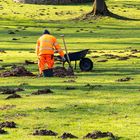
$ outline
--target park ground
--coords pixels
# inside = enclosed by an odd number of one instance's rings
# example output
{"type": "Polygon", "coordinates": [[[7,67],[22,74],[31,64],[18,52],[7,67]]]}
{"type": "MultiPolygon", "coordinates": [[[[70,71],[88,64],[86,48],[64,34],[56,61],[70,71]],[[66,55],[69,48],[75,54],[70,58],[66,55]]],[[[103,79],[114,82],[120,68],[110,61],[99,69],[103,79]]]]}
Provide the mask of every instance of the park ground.
{"type": "MultiPolygon", "coordinates": [[[[76,77],[59,78],[27,77],[8,77],[6,78],[0,77],[0,87],[2,88],[6,87],[13,88],[19,87],[26,90],[18,93],[23,98],[17,99],[4,100],[8,96],[0,94],[0,122],[9,121],[13,121],[17,123],[17,128],[14,129],[4,128],[9,133],[4,135],[0,135],[0,140],[51,140],[58,139],[57,137],[37,136],[33,136],[32,133],[37,129],[47,129],[55,131],[60,135],[65,132],[69,132],[79,137],[79,140],[88,133],[96,130],[107,131],[111,132],[121,140],[140,140],[140,56],[140,0],[121,0],[107,1],[107,3],[109,10],[117,14],[134,19],[132,20],[121,20],[108,17],[85,20],[76,20],[74,19],[90,11],[92,7],[91,3],[87,4],[73,5],[46,5],[34,5],[13,3],[12,0],[0,0],[0,56],[0,68],[4,65],[14,64],[19,65],[23,64],[25,60],[37,61],[37,58],[34,52],[36,41],[41,34],[43,30],[47,28],[51,33],[57,37],[59,42],[63,48],[62,38],[59,36],[64,33],[68,49],[72,52],[78,51],[84,49],[90,49],[90,53],[86,56],[94,61],[94,69],[90,72],[81,72],[78,66],[75,71],[76,77]],[[55,93],[46,95],[33,95],[30,93],[45,88],[49,88],[55,93]],[[108,58],[108,54],[129,58],[125,60],[121,60],[117,58],[111,59],[108,58]],[[119,81],[118,79],[126,78],[127,76],[131,79],[127,81],[119,81]],[[73,90],[67,90],[67,87],[71,87],[71,86],[76,88],[73,90]],[[108,60],[105,62],[100,62],[100,60],[108,60]],[[13,31],[16,34],[8,34],[13,31]],[[6,53],[2,53],[3,49],[6,53]],[[5,106],[11,106],[8,108],[5,106]]],[[[37,64],[24,66],[34,74],[38,74],[38,69],[37,64]]],[[[56,65],[62,66],[60,64],[56,63],[56,65]]],[[[6,67],[6,69],[10,69],[10,67],[6,67]]]]}

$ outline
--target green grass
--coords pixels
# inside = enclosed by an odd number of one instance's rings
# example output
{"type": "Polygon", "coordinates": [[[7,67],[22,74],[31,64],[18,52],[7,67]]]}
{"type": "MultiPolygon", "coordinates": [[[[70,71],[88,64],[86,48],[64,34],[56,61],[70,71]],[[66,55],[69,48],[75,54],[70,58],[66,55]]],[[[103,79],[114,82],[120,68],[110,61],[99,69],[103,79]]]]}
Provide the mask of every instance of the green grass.
{"type": "MultiPolygon", "coordinates": [[[[103,54],[114,54],[120,56],[126,56],[131,54],[131,49],[139,49],[140,43],[139,39],[140,37],[140,15],[139,8],[140,10],[139,0],[131,1],[133,0],[122,1],[124,0],[107,1],[108,6],[111,11],[117,14],[138,20],[120,20],[107,17],[96,20],[81,21],[73,20],[75,18],[91,10],[91,4],[62,6],[46,5],[33,5],[12,3],[12,0],[8,0],[6,1],[0,1],[1,8],[0,9],[0,50],[5,50],[7,53],[0,53],[0,58],[4,62],[0,62],[0,66],[7,64],[19,64],[24,63],[25,59],[37,61],[36,55],[29,52],[34,50],[36,45],[36,41],[44,29],[48,29],[57,37],[63,49],[63,44],[60,35],[64,34],[69,51],[77,51],[88,47],[92,51],[97,51],[86,55],[94,61],[94,68],[92,72],[80,72],[79,68],[75,71],[77,78],[75,78],[76,83],[69,83],[63,82],[72,78],[46,78],[16,77],[0,78],[0,87],[20,87],[26,90],[18,93],[24,98],[18,99],[5,100],[6,95],[0,95],[0,108],[6,105],[16,105],[16,107],[8,110],[0,110],[0,121],[15,121],[19,127],[15,129],[9,129],[5,128],[9,133],[5,135],[0,135],[0,140],[46,140],[53,140],[58,138],[43,136],[32,136],[33,131],[36,129],[50,129],[59,133],[59,137],[64,132],[69,132],[79,137],[79,140],[88,133],[94,130],[109,131],[120,138],[122,140],[139,140],[140,126],[140,86],[139,88],[140,80],[140,60],[140,53],[136,53],[137,58],[132,58],[122,61],[115,59],[108,59],[108,61],[104,63],[96,61],[107,58],[103,54]],[[42,95],[36,96],[31,95],[32,92],[44,88],[50,88],[55,92],[51,95],[42,95]],[[118,82],[115,80],[126,77],[131,77],[135,79],[127,82],[118,82]],[[102,85],[102,87],[91,88],[84,86],[89,83],[92,85],[102,85]],[[68,86],[74,86],[76,90],[64,90],[68,86]],[[64,11],[62,15],[57,15],[54,13],[64,11]],[[91,57],[98,54],[99,58],[93,58],[91,57]],[[15,31],[15,34],[7,34],[11,31],[15,31]],[[11,38],[16,38],[19,40],[13,41],[11,38]],[[45,9],[45,12],[41,12],[41,9],[45,9]],[[69,10],[72,14],[66,14],[69,10]],[[40,15],[40,13],[45,13],[45,15],[40,15]],[[48,110],[44,108],[49,107],[48,110]],[[51,15],[46,15],[48,13],[51,15]]],[[[36,74],[38,73],[37,65],[28,65],[26,68],[36,74]]]]}

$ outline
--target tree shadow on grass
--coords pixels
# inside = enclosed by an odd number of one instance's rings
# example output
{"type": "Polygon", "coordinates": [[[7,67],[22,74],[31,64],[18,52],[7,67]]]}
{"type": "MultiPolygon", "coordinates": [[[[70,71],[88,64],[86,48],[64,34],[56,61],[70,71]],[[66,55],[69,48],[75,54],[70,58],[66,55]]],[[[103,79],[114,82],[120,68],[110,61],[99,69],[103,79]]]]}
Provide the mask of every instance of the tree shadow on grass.
{"type": "Polygon", "coordinates": [[[92,72],[83,72],[77,73],[77,76],[80,76],[78,77],[82,76],[89,77],[94,76],[92,77],[97,76],[99,75],[100,76],[124,76],[135,75],[133,76],[138,75],[140,74],[140,70],[138,69],[135,70],[135,69],[132,68],[134,67],[130,68],[126,67],[128,68],[119,68],[113,67],[115,68],[97,68],[99,69],[95,68],[97,69],[90,71],[92,72]]]}
{"type": "MultiPolygon", "coordinates": [[[[85,93],[85,97],[86,96],[85,92],[92,91],[116,91],[120,90],[118,91],[125,90],[135,90],[133,91],[139,90],[139,85],[136,84],[132,85],[131,85],[128,83],[123,82],[123,84],[119,82],[114,82],[114,84],[110,83],[110,84],[95,83],[95,84],[89,82],[90,85],[89,86],[85,83],[86,84],[81,84],[80,86],[75,84],[69,84],[65,85],[61,83],[59,84],[61,85],[56,84],[52,85],[40,86],[33,85],[33,86],[27,83],[26,85],[17,86],[13,85],[7,86],[1,86],[0,89],[12,88],[16,88],[19,87],[27,90],[23,91],[24,92],[28,90],[31,90],[31,92],[27,92],[27,94],[31,93],[38,90],[45,89],[50,89],[55,92],[53,93],[56,95],[60,95],[71,96],[72,94],[81,95],[83,96],[85,93]],[[72,89],[68,90],[67,87],[74,87],[74,89],[72,89]],[[78,91],[86,91],[82,93],[78,91]],[[59,90],[59,93],[57,93],[57,90],[59,90]],[[69,93],[71,94],[66,94],[69,93]],[[61,94],[60,92],[61,90],[61,94]]],[[[120,93],[117,94],[124,94],[120,92],[120,93]]],[[[134,92],[133,94],[138,94],[134,92]]],[[[131,92],[132,94],[132,91],[131,92]]]]}
{"type": "Polygon", "coordinates": [[[109,17],[110,17],[121,20],[127,20],[136,21],[140,21],[140,19],[135,19],[122,16],[118,15],[119,14],[115,14],[111,12],[109,13],[109,17]]]}

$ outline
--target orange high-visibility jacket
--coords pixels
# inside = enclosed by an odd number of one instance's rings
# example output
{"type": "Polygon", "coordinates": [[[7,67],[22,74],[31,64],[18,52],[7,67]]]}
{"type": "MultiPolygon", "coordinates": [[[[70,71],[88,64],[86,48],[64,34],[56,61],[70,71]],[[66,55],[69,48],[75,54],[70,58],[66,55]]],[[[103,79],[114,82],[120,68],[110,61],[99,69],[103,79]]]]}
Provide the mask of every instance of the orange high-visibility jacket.
{"type": "Polygon", "coordinates": [[[64,53],[57,41],[55,37],[51,35],[47,34],[42,35],[39,39],[38,38],[36,49],[36,53],[38,56],[44,54],[54,54],[54,49],[56,49],[62,58],[64,55],[64,53]]]}

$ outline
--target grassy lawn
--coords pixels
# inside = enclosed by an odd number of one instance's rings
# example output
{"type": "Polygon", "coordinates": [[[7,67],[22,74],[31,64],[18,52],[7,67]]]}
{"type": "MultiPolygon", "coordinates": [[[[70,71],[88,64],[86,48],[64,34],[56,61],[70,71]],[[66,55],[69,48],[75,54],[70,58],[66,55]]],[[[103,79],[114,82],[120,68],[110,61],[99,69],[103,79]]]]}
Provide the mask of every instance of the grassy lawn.
{"type": "MultiPolygon", "coordinates": [[[[34,5],[13,3],[12,0],[0,0],[0,50],[5,50],[7,53],[0,53],[0,67],[4,65],[11,64],[21,65],[26,60],[38,61],[37,60],[35,53],[30,53],[35,51],[36,41],[46,27],[54,35],[55,35],[63,48],[62,38],[59,35],[64,34],[69,51],[76,51],[88,48],[92,51],[86,56],[92,59],[94,63],[94,69],[90,72],[80,72],[79,67],[75,70],[76,78],[58,78],[16,77],[0,78],[0,88],[7,87],[14,88],[19,87],[26,90],[18,93],[23,98],[17,99],[4,100],[9,95],[4,95],[0,94],[0,122],[7,121],[13,121],[17,123],[17,128],[13,129],[5,128],[3,129],[8,131],[8,134],[0,135],[0,140],[53,140],[58,139],[57,137],[41,136],[33,136],[32,133],[37,129],[47,129],[55,131],[60,135],[65,132],[69,132],[79,137],[79,140],[88,133],[94,130],[108,131],[111,132],[121,140],[140,140],[140,68],[140,52],[133,53],[135,49],[139,50],[140,44],[140,0],[126,0],[128,1],[121,0],[107,1],[107,4],[110,10],[115,13],[127,17],[132,18],[137,20],[120,20],[107,17],[96,20],[80,21],[73,19],[91,10],[93,4],[77,5],[58,5],[60,6],[52,5],[34,5]],[[55,93],[47,95],[31,95],[31,93],[43,88],[49,88],[55,93]],[[107,58],[106,54],[116,55],[122,57],[129,56],[129,59],[125,60],[111,59],[107,58]],[[118,82],[117,79],[129,77],[133,78],[132,80],[124,82],[118,82]],[[66,88],[71,86],[76,88],[74,90],[66,90],[66,88]],[[14,106],[9,109],[2,109],[7,105],[14,106]],[[75,80],[74,84],[67,82],[69,80],[75,80]],[[106,62],[99,62],[99,60],[109,60],[106,62]],[[12,30],[15,34],[9,34],[12,30]],[[13,40],[14,37],[18,40],[13,40]],[[87,86],[88,83],[92,86],[87,86]]],[[[27,65],[26,68],[36,74],[39,72],[36,64],[34,65],[27,65]]],[[[61,65],[56,63],[56,66],[61,65]]],[[[10,69],[10,67],[5,68],[10,69]]]]}

